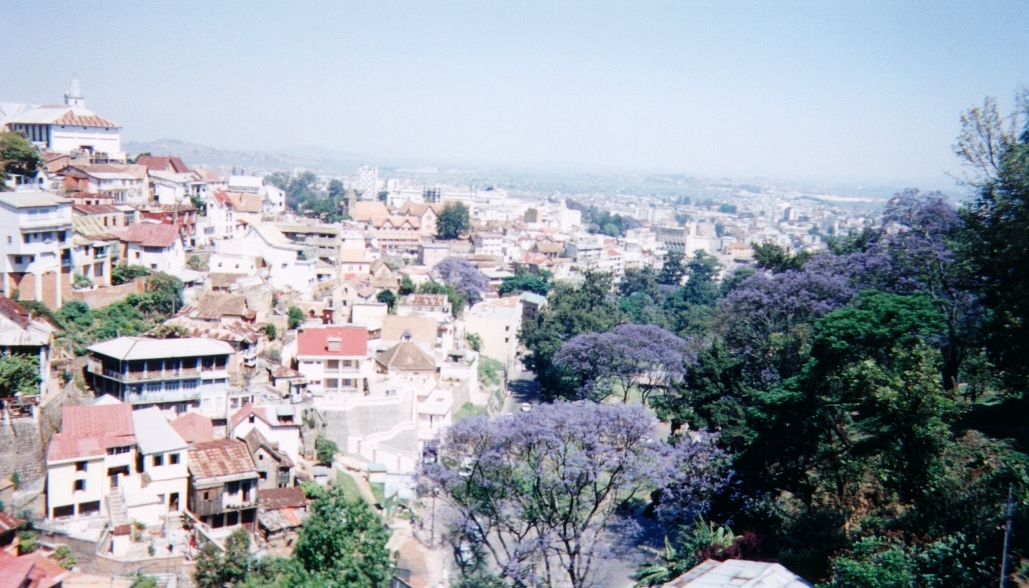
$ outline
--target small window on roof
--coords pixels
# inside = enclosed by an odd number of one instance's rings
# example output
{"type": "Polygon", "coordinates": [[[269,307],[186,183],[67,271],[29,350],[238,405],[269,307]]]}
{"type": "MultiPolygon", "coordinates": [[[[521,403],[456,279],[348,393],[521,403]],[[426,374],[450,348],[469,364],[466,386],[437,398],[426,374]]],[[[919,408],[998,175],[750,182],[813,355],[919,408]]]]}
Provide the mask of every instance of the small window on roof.
{"type": "Polygon", "coordinates": [[[341,350],[341,338],[328,338],[328,351],[335,351],[337,352],[341,350]]]}

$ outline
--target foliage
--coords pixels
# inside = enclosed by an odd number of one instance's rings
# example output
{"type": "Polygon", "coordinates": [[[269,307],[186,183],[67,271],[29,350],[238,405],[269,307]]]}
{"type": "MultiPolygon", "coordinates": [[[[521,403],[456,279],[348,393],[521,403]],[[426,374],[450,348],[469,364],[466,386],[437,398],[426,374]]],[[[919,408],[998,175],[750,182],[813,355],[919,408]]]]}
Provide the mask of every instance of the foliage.
{"type": "Polygon", "coordinates": [[[405,296],[413,293],[416,291],[416,287],[414,283],[408,275],[404,275],[401,279],[399,287],[399,295],[405,296]]]}
{"type": "Polygon", "coordinates": [[[9,398],[17,394],[25,396],[32,396],[39,394],[39,386],[41,382],[39,360],[38,355],[14,352],[0,355],[0,398],[9,398]]]}
{"type": "Polygon", "coordinates": [[[458,293],[462,295],[469,305],[473,305],[482,300],[482,295],[489,290],[489,279],[483,274],[470,262],[466,259],[457,257],[447,257],[432,268],[430,275],[435,281],[444,283],[453,286],[458,293]]]}
{"type": "Polygon", "coordinates": [[[982,558],[977,545],[962,534],[946,536],[926,544],[917,543],[906,545],[896,539],[872,536],[858,540],[847,554],[834,560],[832,580],[819,586],[823,588],[906,588],[913,585],[930,588],[974,588],[992,583],[993,574],[982,566],[982,558]]]}
{"type": "Polygon", "coordinates": [[[9,479],[13,486],[14,490],[20,489],[21,485],[21,480],[20,475],[18,471],[13,471],[9,478],[9,479]]]}
{"type": "Polygon", "coordinates": [[[551,273],[543,269],[538,273],[534,273],[523,267],[519,267],[514,276],[504,278],[498,289],[499,296],[506,296],[523,292],[530,292],[545,296],[552,286],[550,281],[551,273]]]}
{"type": "Polygon", "coordinates": [[[141,277],[147,276],[151,273],[149,269],[140,265],[129,265],[122,263],[111,268],[111,285],[120,285],[141,277]]]}
{"type": "Polygon", "coordinates": [[[331,466],[335,455],[340,452],[338,445],[333,441],[319,434],[316,439],[315,445],[318,463],[324,466],[331,466]]]}
{"type": "Polygon", "coordinates": [[[446,240],[451,240],[458,239],[463,234],[467,234],[471,228],[468,208],[463,204],[459,202],[452,202],[446,204],[437,217],[437,227],[436,236],[441,239],[446,240]]]}
{"type": "Polygon", "coordinates": [[[480,382],[491,385],[496,386],[500,385],[502,380],[503,364],[498,360],[480,355],[479,359],[478,374],[480,382]]]}
{"type": "Polygon", "coordinates": [[[386,545],[391,532],[367,503],[358,499],[348,501],[340,488],[334,487],[310,505],[310,514],[301,527],[293,555],[296,566],[288,573],[288,585],[323,586],[363,588],[388,588],[393,574],[393,562],[386,545]]]}
{"type": "Polygon", "coordinates": [[[632,217],[624,216],[617,214],[612,215],[609,211],[603,211],[593,206],[586,206],[572,200],[567,200],[566,204],[569,209],[582,211],[582,221],[590,233],[601,233],[613,237],[624,236],[626,231],[637,228],[642,225],[641,221],[632,217]]]}
{"type": "Polygon", "coordinates": [[[485,561],[513,586],[591,586],[595,572],[625,532],[618,506],[660,487],[663,481],[671,477],[679,464],[675,448],[653,439],[654,422],[640,405],[605,405],[588,402],[542,404],[530,413],[519,413],[504,421],[477,417],[457,422],[443,434],[439,463],[425,464],[420,479],[421,491],[441,497],[452,511],[446,535],[455,546],[469,545],[468,556],[459,558],[461,566],[480,571],[485,561]]]}
{"type": "Polygon", "coordinates": [[[644,403],[651,392],[662,389],[683,376],[687,360],[686,341],[658,326],[629,324],[616,326],[613,331],[601,333],[594,332],[577,335],[566,341],[552,359],[554,366],[574,374],[578,379],[577,397],[600,402],[614,394],[620,395],[623,402],[628,402],[632,392],[637,392],[644,403]]]}
{"type": "Polygon", "coordinates": [[[53,557],[61,567],[70,570],[77,564],[77,560],[73,555],[70,548],[65,545],[56,546],[53,557]]]}
{"type": "Polygon", "coordinates": [[[262,328],[265,335],[270,341],[273,341],[277,338],[278,334],[276,327],[273,323],[266,323],[262,328]]]}
{"type": "Polygon", "coordinates": [[[303,324],[305,317],[303,312],[300,308],[293,306],[289,306],[287,313],[287,320],[288,328],[292,330],[296,329],[303,324]]]}
{"type": "Polygon", "coordinates": [[[161,324],[145,334],[147,337],[160,339],[183,338],[189,336],[189,332],[185,327],[178,325],[161,324]]]}
{"type": "Polygon", "coordinates": [[[382,289],[376,296],[376,300],[387,305],[389,314],[393,314],[395,311],[395,307],[398,300],[397,295],[390,289],[382,289]]]}
{"type": "Polygon", "coordinates": [[[660,273],[657,277],[658,284],[677,286],[681,285],[682,280],[686,273],[682,263],[684,256],[682,252],[676,251],[669,251],[666,256],[660,273]]]}
{"type": "Polygon", "coordinates": [[[683,533],[678,541],[679,547],[675,548],[666,536],[664,549],[660,550],[644,547],[645,551],[657,556],[656,560],[644,562],[639,567],[634,577],[637,587],[661,585],[668,583],[711,556],[724,560],[728,557],[717,557],[737,544],[737,538],[730,528],[715,525],[698,516],[694,525],[683,533]]]}
{"type": "Polygon", "coordinates": [[[33,174],[44,165],[44,160],[37,150],[22,134],[12,131],[0,132],[0,190],[7,188],[2,185],[10,175],[17,175],[28,176],[33,174]]]}
{"type": "Polygon", "coordinates": [[[82,274],[74,274],[72,283],[72,287],[78,289],[82,289],[91,288],[95,283],[88,277],[82,274]]]}
{"type": "Polygon", "coordinates": [[[194,254],[195,255],[190,255],[186,262],[186,267],[191,270],[198,271],[208,271],[208,263],[202,260],[199,256],[194,254]]]}
{"type": "Polygon", "coordinates": [[[467,299],[451,284],[428,281],[422,283],[418,288],[418,293],[427,294],[439,294],[446,295],[451,306],[452,315],[458,316],[467,303],[467,299]]]}
{"type": "Polygon", "coordinates": [[[481,351],[482,345],[482,340],[480,335],[476,333],[466,332],[465,338],[469,346],[473,351],[477,352],[481,351]]]}
{"type": "Polygon", "coordinates": [[[539,311],[534,319],[524,322],[518,337],[529,350],[523,361],[528,370],[533,372],[541,387],[541,394],[546,398],[575,398],[577,394],[575,383],[561,368],[553,364],[553,357],[567,340],[577,335],[594,332],[598,333],[608,331],[621,322],[622,316],[617,303],[611,293],[611,275],[602,273],[586,272],[582,283],[578,287],[559,282],[548,297],[548,305],[539,311]]]}
{"type": "Polygon", "coordinates": [[[780,273],[789,270],[799,271],[812,256],[811,252],[803,251],[792,254],[783,248],[773,243],[752,244],[754,259],[758,267],[769,270],[775,273],[780,273]]]}
{"type": "Polygon", "coordinates": [[[158,581],[156,577],[143,574],[138,574],[133,580],[129,588],[158,588],[158,581]]]}
{"type": "Polygon", "coordinates": [[[249,554],[250,537],[245,529],[236,529],[225,541],[225,548],[224,553],[213,543],[207,542],[202,546],[196,560],[193,580],[198,588],[221,588],[242,583],[255,567],[255,562],[249,554]]]}

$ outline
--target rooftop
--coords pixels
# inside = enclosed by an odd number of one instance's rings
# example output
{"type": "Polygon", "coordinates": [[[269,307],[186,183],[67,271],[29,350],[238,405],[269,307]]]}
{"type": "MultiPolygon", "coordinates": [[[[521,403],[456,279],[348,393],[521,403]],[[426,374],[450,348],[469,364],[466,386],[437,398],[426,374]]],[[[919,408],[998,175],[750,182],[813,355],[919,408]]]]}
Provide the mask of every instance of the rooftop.
{"type": "Polygon", "coordinates": [[[258,505],[265,510],[276,510],[284,508],[305,508],[307,505],[307,499],[300,487],[292,487],[290,488],[278,488],[258,491],[258,505]]]}
{"type": "Polygon", "coordinates": [[[388,349],[377,354],[376,361],[385,367],[405,371],[434,371],[436,367],[435,359],[420,348],[417,344],[407,341],[403,341],[388,349]]]}
{"type": "Polygon", "coordinates": [[[179,236],[180,228],[176,225],[151,222],[134,223],[126,227],[110,229],[112,233],[117,235],[122,241],[138,243],[146,247],[158,247],[165,248],[174,245],[179,236]]]}
{"type": "Polygon", "coordinates": [[[338,357],[342,356],[357,357],[363,357],[367,355],[368,332],[367,328],[351,327],[334,327],[317,327],[305,328],[299,332],[297,337],[298,349],[297,356],[315,356],[338,357]],[[334,339],[339,341],[339,350],[330,350],[330,343],[335,343],[334,339]]]}
{"type": "Polygon", "coordinates": [[[162,415],[160,409],[153,407],[147,409],[132,411],[132,417],[135,427],[137,444],[144,455],[156,454],[186,449],[188,445],[162,415]]]}
{"type": "Polygon", "coordinates": [[[202,338],[157,339],[141,337],[130,337],[126,336],[95,344],[87,348],[92,353],[122,360],[131,360],[220,355],[228,355],[233,353],[233,347],[227,343],[210,339],[202,338]]]}
{"type": "Polygon", "coordinates": [[[731,559],[721,562],[709,559],[669,583],[665,584],[663,588],[811,588],[811,584],[777,563],[761,562],[731,559]]]}
{"type": "Polygon", "coordinates": [[[253,473],[256,477],[256,471],[253,461],[246,444],[241,441],[230,439],[219,440],[197,443],[189,450],[189,470],[196,478],[208,478],[253,473]]]}
{"type": "Polygon", "coordinates": [[[168,423],[179,435],[182,439],[188,443],[200,443],[214,440],[213,429],[213,424],[211,419],[196,412],[190,412],[168,423]]]}
{"type": "Polygon", "coordinates": [[[73,202],[71,199],[63,198],[51,193],[39,191],[19,191],[17,192],[0,192],[0,202],[14,208],[27,208],[56,206],[62,204],[69,204],[73,202]]]}

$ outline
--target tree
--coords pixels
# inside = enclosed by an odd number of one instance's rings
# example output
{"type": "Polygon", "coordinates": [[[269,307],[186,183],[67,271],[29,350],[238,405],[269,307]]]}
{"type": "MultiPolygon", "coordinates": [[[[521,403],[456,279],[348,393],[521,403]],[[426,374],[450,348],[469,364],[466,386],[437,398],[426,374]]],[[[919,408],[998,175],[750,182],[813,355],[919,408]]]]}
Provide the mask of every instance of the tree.
{"type": "Polygon", "coordinates": [[[635,294],[642,294],[647,296],[654,302],[659,303],[663,297],[660,289],[658,285],[658,280],[652,267],[648,266],[639,269],[635,268],[627,268],[623,277],[618,286],[620,295],[624,297],[629,297],[635,294]]]}
{"type": "Polygon", "coordinates": [[[111,281],[112,285],[118,285],[126,283],[138,278],[146,276],[150,274],[150,270],[143,266],[135,265],[120,264],[111,268],[111,281]]]}
{"type": "Polygon", "coordinates": [[[237,529],[226,539],[224,553],[213,543],[207,542],[203,545],[197,557],[193,579],[198,588],[222,588],[242,583],[247,577],[254,565],[254,560],[249,554],[250,539],[248,533],[243,529],[237,529]]]}
{"type": "Polygon", "coordinates": [[[333,441],[319,434],[316,438],[315,446],[319,465],[330,466],[333,464],[334,457],[339,451],[338,445],[333,441]]]}
{"type": "Polygon", "coordinates": [[[444,209],[440,212],[437,218],[437,237],[444,240],[452,240],[460,238],[461,234],[467,234],[471,227],[468,208],[463,204],[459,202],[452,202],[445,205],[444,209]]]}
{"type": "Polygon", "coordinates": [[[11,131],[0,132],[0,190],[7,189],[3,183],[11,175],[29,176],[35,174],[37,170],[45,164],[38,151],[22,134],[11,131]]]}
{"type": "Polygon", "coordinates": [[[270,323],[266,323],[263,327],[263,331],[265,335],[270,341],[274,341],[278,335],[277,330],[274,324],[270,323]]]}
{"type": "Polygon", "coordinates": [[[685,274],[685,269],[682,264],[684,256],[682,252],[672,250],[667,253],[665,260],[660,273],[657,277],[657,282],[666,285],[679,286],[685,274]]]}
{"type": "Polygon", "coordinates": [[[367,503],[361,499],[347,500],[341,486],[335,486],[309,506],[310,513],[301,527],[293,555],[296,566],[289,574],[286,585],[325,586],[363,588],[389,588],[394,569],[390,553],[386,546],[391,532],[367,503]]]}
{"type": "Polygon", "coordinates": [[[621,322],[622,316],[617,303],[611,295],[611,274],[587,271],[580,286],[572,286],[562,283],[557,284],[548,296],[548,305],[538,313],[534,319],[523,322],[519,337],[529,351],[523,359],[526,368],[534,373],[545,398],[577,398],[577,390],[572,379],[553,363],[553,355],[558,352],[565,341],[579,334],[608,331],[621,322]]]}
{"type": "Polygon", "coordinates": [[[553,359],[554,366],[579,375],[578,397],[600,402],[613,394],[620,395],[623,402],[628,402],[633,391],[637,391],[642,402],[646,403],[648,395],[680,379],[685,371],[687,348],[683,339],[657,326],[628,324],[618,326],[611,332],[580,334],[566,341],[553,359]]]}
{"type": "Polygon", "coordinates": [[[539,273],[533,273],[523,267],[519,267],[514,276],[504,278],[498,289],[499,296],[506,296],[523,292],[530,292],[545,296],[552,286],[550,282],[550,273],[544,270],[539,273]]]}
{"type": "Polygon", "coordinates": [[[413,293],[416,291],[416,287],[414,283],[408,275],[404,275],[401,280],[399,287],[399,295],[405,296],[413,293]]]}
{"type": "Polygon", "coordinates": [[[436,265],[429,275],[436,281],[452,285],[465,299],[469,305],[473,305],[482,300],[482,295],[489,290],[489,279],[470,262],[466,259],[457,257],[447,257],[436,265]]]}
{"type": "Polygon", "coordinates": [[[451,306],[452,313],[455,317],[458,316],[467,304],[467,300],[452,284],[427,281],[418,286],[418,292],[424,294],[431,294],[446,295],[451,306]]]}
{"type": "Polygon", "coordinates": [[[470,347],[473,351],[477,352],[481,351],[482,345],[482,340],[480,336],[476,333],[466,333],[465,337],[470,347]]]}
{"type": "Polygon", "coordinates": [[[675,449],[654,439],[654,422],[641,405],[605,405],[588,402],[562,403],[537,406],[531,413],[517,413],[512,420],[495,420],[477,416],[457,422],[443,434],[439,462],[423,466],[419,488],[442,499],[450,510],[447,535],[462,557],[462,566],[482,570],[484,562],[517,588],[532,586],[592,586],[595,572],[618,539],[618,506],[660,487],[676,468],[675,449]]]}
{"type": "Polygon", "coordinates": [[[145,284],[145,297],[143,303],[153,310],[163,314],[173,314],[182,308],[183,304],[182,294],[184,285],[177,277],[163,272],[157,272],[147,277],[145,284]]]}
{"type": "Polygon", "coordinates": [[[186,264],[187,268],[196,271],[208,271],[208,264],[201,259],[198,255],[192,255],[187,259],[186,264]]]}
{"type": "Polygon", "coordinates": [[[35,354],[7,353],[0,355],[0,398],[9,398],[18,393],[26,396],[39,394],[39,385],[41,381],[39,373],[39,358],[35,354]]]}
{"type": "Polygon", "coordinates": [[[395,306],[397,302],[397,295],[390,289],[384,289],[377,294],[376,298],[378,302],[386,304],[388,308],[388,313],[393,314],[395,310],[395,306]]]}
{"type": "MultiPolygon", "coordinates": [[[[1029,378],[1029,289],[1029,147],[1029,123],[1018,130],[1018,118],[1012,117],[1008,127],[997,112],[995,99],[987,98],[984,108],[972,110],[962,117],[962,132],[955,150],[977,174],[971,182],[978,190],[977,198],[960,211],[965,226],[959,249],[960,258],[971,270],[976,278],[975,291],[989,311],[984,330],[986,348],[990,358],[1004,376],[1006,384],[1014,390],[1023,391],[1029,378]]],[[[1022,115],[1029,111],[1029,93],[1022,96],[1022,115]]]]}
{"type": "Polygon", "coordinates": [[[765,243],[761,244],[753,244],[754,256],[757,266],[775,273],[780,273],[789,270],[800,270],[803,266],[812,256],[811,252],[803,251],[793,254],[773,243],[765,243]]]}
{"type": "Polygon", "coordinates": [[[297,307],[293,306],[289,306],[287,314],[288,328],[292,330],[297,328],[304,322],[305,318],[303,311],[297,307]]]}

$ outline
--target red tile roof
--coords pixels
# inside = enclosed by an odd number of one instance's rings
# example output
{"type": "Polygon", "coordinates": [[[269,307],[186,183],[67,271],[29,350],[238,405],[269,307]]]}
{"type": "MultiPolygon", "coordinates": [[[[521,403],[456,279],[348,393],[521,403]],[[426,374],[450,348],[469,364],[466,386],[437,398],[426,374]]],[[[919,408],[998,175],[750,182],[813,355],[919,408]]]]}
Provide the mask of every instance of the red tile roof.
{"type": "Polygon", "coordinates": [[[189,469],[195,478],[207,478],[227,475],[252,473],[257,478],[256,468],[250,453],[245,443],[241,441],[229,439],[223,439],[201,443],[196,443],[189,451],[189,469]]]}
{"type": "Polygon", "coordinates": [[[19,326],[23,328],[29,324],[30,311],[16,302],[4,296],[0,295],[0,314],[6,317],[19,326]]]}
{"type": "Polygon", "coordinates": [[[155,247],[171,247],[179,237],[180,228],[177,224],[135,223],[126,227],[111,231],[119,236],[122,241],[139,243],[144,246],[155,247]]]}
{"type": "Polygon", "coordinates": [[[263,421],[270,426],[273,425],[267,417],[267,413],[263,407],[256,407],[252,404],[247,403],[238,411],[231,416],[230,419],[233,429],[245,419],[252,414],[263,421]]]}
{"type": "Polygon", "coordinates": [[[106,450],[100,438],[94,437],[72,437],[58,433],[52,437],[47,455],[47,462],[103,456],[106,450]]]}
{"type": "Polygon", "coordinates": [[[134,429],[131,404],[120,402],[116,404],[69,406],[62,407],[62,434],[75,437],[134,436],[134,429]]]}
{"type": "Polygon", "coordinates": [[[148,170],[163,171],[169,171],[177,173],[187,173],[190,171],[184,162],[179,157],[171,156],[153,156],[141,155],[136,159],[136,164],[146,166],[148,170]]]}
{"type": "Polygon", "coordinates": [[[290,488],[279,488],[263,490],[259,490],[257,498],[259,506],[267,510],[277,510],[285,508],[305,508],[307,505],[307,499],[300,487],[292,487],[290,488]]]}
{"type": "Polygon", "coordinates": [[[71,126],[97,127],[104,128],[120,128],[117,124],[104,118],[94,114],[88,115],[76,114],[74,110],[69,109],[65,114],[55,120],[50,124],[57,124],[71,126]]]}
{"type": "Polygon", "coordinates": [[[363,357],[367,355],[368,332],[366,328],[348,327],[312,327],[300,331],[297,338],[298,344],[298,356],[349,357],[363,357]],[[340,351],[329,351],[329,338],[340,338],[340,351]]]}
{"type": "Polygon", "coordinates": [[[0,512],[0,533],[6,532],[24,525],[26,521],[13,517],[1,511],[0,512]]]}
{"type": "Polygon", "coordinates": [[[170,426],[189,444],[200,443],[214,440],[212,420],[196,412],[190,412],[170,422],[170,426]]]}

